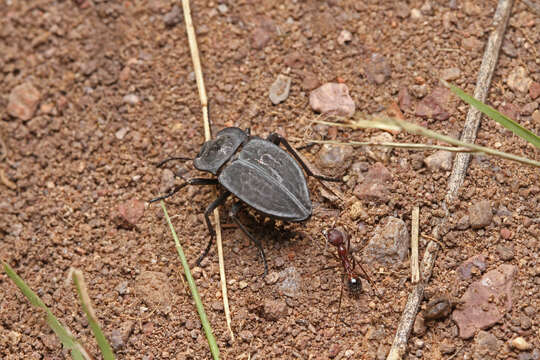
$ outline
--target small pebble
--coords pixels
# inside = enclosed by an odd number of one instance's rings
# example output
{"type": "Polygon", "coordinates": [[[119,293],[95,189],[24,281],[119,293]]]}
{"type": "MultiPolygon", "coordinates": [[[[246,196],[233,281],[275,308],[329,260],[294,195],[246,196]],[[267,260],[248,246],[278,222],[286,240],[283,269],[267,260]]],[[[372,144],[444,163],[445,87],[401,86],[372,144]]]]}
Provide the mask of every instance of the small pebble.
{"type": "Polygon", "coordinates": [[[352,39],[352,33],[346,30],[342,30],[339,35],[337,40],[338,44],[343,45],[349,43],[352,39]]]}
{"type": "Polygon", "coordinates": [[[134,94],[128,94],[123,97],[123,102],[131,105],[135,105],[139,103],[139,101],[140,101],[138,96],[134,94]]]}
{"type": "Polygon", "coordinates": [[[172,27],[181,22],[182,20],[182,16],[180,8],[178,5],[174,5],[172,8],[168,13],[164,14],[163,19],[164,24],[168,27],[172,27]]]}
{"type": "Polygon", "coordinates": [[[532,84],[532,79],[528,77],[528,73],[526,69],[521,66],[517,66],[512,70],[508,76],[507,81],[508,86],[514,91],[520,93],[525,93],[529,90],[529,86],[532,84]]]}
{"type": "Polygon", "coordinates": [[[461,74],[461,72],[459,68],[454,67],[452,68],[448,68],[443,70],[441,74],[441,78],[444,80],[449,81],[455,80],[459,78],[461,74]]]}
{"type": "Polygon", "coordinates": [[[540,96],[540,83],[538,82],[531,82],[529,88],[529,94],[531,98],[532,99],[534,100],[540,96]]]}
{"type": "Polygon", "coordinates": [[[353,100],[350,96],[348,87],[344,84],[336,83],[327,83],[312,91],[309,98],[309,102],[312,109],[317,112],[324,113],[331,113],[336,115],[349,117],[353,115],[355,111],[355,104],[353,100]]]}
{"type": "Polygon", "coordinates": [[[264,279],[266,284],[271,285],[276,283],[279,279],[279,277],[280,277],[278,272],[270,272],[264,279]]]}
{"type": "Polygon", "coordinates": [[[421,84],[423,85],[412,85],[411,87],[411,91],[413,95],[414,96],[419,99],[420,99],[426,96],[428,92],[428,88],[426,84],[421,84]]]}
{"type": "Polygon", "coordinates": [[[40,93],[31,83],[24,83],[13,88],[9,96],[7,108],[7,112],[12,116],[24,120],[28,120],[32,118],[36,110],[41,97],[40,93]]]}
{"type": "Polygon", "coordinates": [[[223,14],[227,13],[228,11],[228,6],[225,4],[219,4],[217,8],[220,13],[223,14]]]}
{"type": "Polygon", "coordinates": [[[447,297],[440,297],[430,301],[427,305],[424,314],[424,318],[427,320],[435,320],[442,319],[446,317],[451,313],[452,307],[450,301],[447,297]]]}
{"type": "Polygon", "coordinates": [[[532,349],[532,345],[528,342],[522,337],[517,337],[510,342],[510,345],[514,348],[520,351],[524,351],[532,349]]]}
{"type": "Polygon", "coordinates": [[[284,101],[288,98],[290,90],[291,82],[291,78],[287,76],[280,74],[271,86],[269,90],[269,96],[272,103],[276,105],[284,101]]]}
{"type": "Polygon", "coordinates": [[[433,171],[441,170],[448,171],[452,169],[452,163],[453,155],[450,151],[439,150],[424,159],[424,162],[427,168],[433,171]]]}
{"type": "Polygon", "coordinates": [[[469,208],[469,216],[470,224],[473,229],[479,229],[487,226],[491,223],[493,216],[491,206],[489,200],[481,200],[472,204],[469,208]]]}
{"type": "Polygon", "coordinates": [[[422,19],[422,14],[420,10],[415,8],[414,8],[410,11],[411,19],[415,20],[419,20],[422,19]]]}
{"type": "Polygon", "coordinates": [[[122,140],[128,132],[130,130],[126,127],[124,127],[115,132],[115,136],[118,140],[122,140]]]}
{"type": "Polygon", "coordinates": [[[366,78],[371,82],[379,85],[382,84],[390,78],[391,72],[391,67],[389,61],[382,55],[377,53],[373,53],[370,58],[365,67],[366,78]]]}
{"type": "Polygon", "coordinates": [[[501,237],[506,240],[510,239],[512,235],[512,232],[507,228],[502,228],[500,232],[501,237]]]}

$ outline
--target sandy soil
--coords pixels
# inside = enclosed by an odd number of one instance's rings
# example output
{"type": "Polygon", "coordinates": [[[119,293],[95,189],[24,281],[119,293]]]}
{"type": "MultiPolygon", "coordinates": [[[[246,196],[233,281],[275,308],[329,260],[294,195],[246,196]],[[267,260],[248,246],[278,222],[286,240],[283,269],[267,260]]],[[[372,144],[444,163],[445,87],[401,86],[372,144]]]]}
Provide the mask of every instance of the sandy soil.
{"type": "MultiPolygon", "coordinates": [[[[71,285],[65,281],[71,266],[83,270],[98,316],[120,359],[206,359],[210,356],[161,208],[151,204],[133,228],[118,225],[118,205],[134,199],[146,201],[166,191],[168,174],[154,165],[170,155],[195,156],[204,140],[201,110],[181,11],[172,11],[175,1],[3,1],[0,5],[0,129],[3,142],[1,172],[0,256],[17,271],[94,355],[98,350],[71,285]],[[12,89],[27,82],[40,93],[37,108],[27,119],[12,117],[7,109],[12,89]]],[[[251,127],[252,133],[264,136],[275,131],[287,137],[366,140],[378,132],[320,127],[310,123],[316,116],[308,104],[309,92],[319,84],[338,81],[347,84],[358,111],[371,115],[398,101],[400,88],[411,92],[411,109],[402,108],[405,118],[458,137],[468,108],[452,99],[446,120],[419,118],[414,110],[423,91],[431,95],[445,69],[460,69],[453,82],[472,93],[496,5],[496,1],[442,1],[397,3],[393,1],[266,1],[217,2],[196,0],[192,5],[208,94],[214,133],[225,126],[251,127]],[[267,91],[280,73],[292,77],[290,96],[280,105],[272,105],[267,91]],[[383,56],[390,74],[380,83],[371,79],[368,65],[375,53],[383,56]],[[352,40],[342,45],[337,41],[342,29],[352,33],[352,40]]],[[[221,299],[216,250],[193,272],[224,359],[262,359],[385,358],[411,287],[409,261],[367,267],[382,296],[365,283],[366,291],[354,298],[345,292],[340,314],[336,314],[340,292],[341,270],[320,233],[338,223],[348,231],[357,255],[388,215],[403,219],[409,228],[412,208],[420,205],[420,232],[429,235],[444,215],[440,205],[444,198],[449,170],[429,170],[421,161],[432,153],[394,149],[383,163],[392,175],[389,202],[362,201],[365,211],[358,219],[350,216],[351,201],[336,203],[322,197],[318,182],[309,180],[315,211],[308,223],[279,224],[245,215],[241,218],[263,242],[270,268],[269,280],[260,278],[263,268],[255,249],[222,211],[224,249],[233,328],[237,338],[234,344],[228,337],[221,299]],[[282,281],[292,276],[301,287],[285,295],[282,281]]],[[[457,223],[478,200],[488,200],[495,217],[482,229],[452,230],[444,237],[425,299],[445,294],[458,298],[482,273],[475,272],[470,280],[461,280],[455,271],[464,260],[483,253],[487,272],[504,263],[517,266],[511,308],[488,332],[497,338],[489,357],[503,359],[531,359],[540,357],[540,194],[538,170],[495,158],[474,156],[457,201],[449,207],[457,223]],[[525,353],[512,349],[507,342],[521,335],[534,347],[525,353]]],[[[521,124],[539,133],[540,121],[532,115],[539,106],[527,89],[522,93],[509,86],[509,75],[518,65],[526,69],[527,78],[540,83],[540,20],[522,1],[514,8],[487,102],[512,113],[521,124]]],[[[34,310],[3,272],[0,276],[0,357],[4,359],[61,359],[69,357],[38,311],[34,310]]],[[[195,261],[209,238],[202,213],[213,198],[212,189],[192,187],[166,201],[189,261],[195,261]]],[[[411,337],[406,358],[481,358],[477,338],[462,340],[451,317],[444,317],[411,337]]],[[[484,118],[477,143],[539,160],[539,151],[484,118]]],[[[350,154],[352,166],[344,170],[347,181],[339,186],[346,199],[354,199],[354,188],[375,161],[360,147],[350,154]]],[[[170,169],[187,177],[201,175],[188,163],[171,165],[170,169]]],[[[430,142],[401,132],[393,136],[394,141],[430,142]]],[[[301,152],[316,165],[320,146],[301,152]]],[[[420,240],[420,255],[428,242],[420,240]]]]}

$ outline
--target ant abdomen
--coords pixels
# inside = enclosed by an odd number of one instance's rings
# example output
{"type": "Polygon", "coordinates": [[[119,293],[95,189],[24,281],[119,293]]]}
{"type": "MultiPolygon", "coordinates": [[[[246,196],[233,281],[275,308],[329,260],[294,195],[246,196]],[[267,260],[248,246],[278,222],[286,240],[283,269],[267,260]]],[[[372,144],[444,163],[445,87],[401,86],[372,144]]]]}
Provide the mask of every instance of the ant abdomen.
{"type": "Polygon", "coordinates": [[[347,283],[348,291],[353,295],[357,295],[361,293],[363,289],[362,283],[359,277],[352,277],[354,278],[350,278],[347,283]]]}

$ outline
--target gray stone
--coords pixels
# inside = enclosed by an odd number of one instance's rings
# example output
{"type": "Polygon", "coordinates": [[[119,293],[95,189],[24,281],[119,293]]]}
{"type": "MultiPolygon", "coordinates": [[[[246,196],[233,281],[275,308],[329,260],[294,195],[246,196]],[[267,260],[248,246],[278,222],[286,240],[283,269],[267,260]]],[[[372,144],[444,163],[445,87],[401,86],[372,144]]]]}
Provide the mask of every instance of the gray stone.
{"type": "Polygon", "coordinates": [[[528,72],[525,68],[521,66],[517,66],[512,70],[508,76],[507,81],[508,86],[514,91],[525,94],[529,89],[529,87],[533,80],[528,76],[528,72]]]}
{"type": "Polygon", "coordinates": [[[367,63],[365,68],[366,78],[371,82],[379,85],[383,83],[390,78],[391,73],[391,69],[390,64],[383,55],[377,53],[373,53],[367,63]]]}
{"type": "Polygon", "coordinates": [[[494,335],[485,331],[481,331],[476,335],[472,349],[473,354],[472,357],[475,360],[492,359],[496,358],[500,348],[502,344],[494,335]]]}
{"type": "Polygon", "coordinates": [[[453,155],[450,151],[439,150],[424,159],[424,162],[428,169],[432,171],[443,170],[448,171],[452,169],[452,163],[453,155]]]}
{"type": "Polygon", "coordinates": [[[280,74],[271,86],[269,91],[269,95],[270,99],[274,105],[276,105],[284,101],[288,98],[290,90],[291,82],[291,78],[287,76],[280,74]]]}
{"type": "Polygon", "coordinates": [[[318,153],[317,162],[318,166],[324,174],[335,177],[343,176],[352,163],[353,148],[351,146],[328,144],[324,144],[318,153]]]}
{"type": "Polygon", "coordinates": [[[289,267],[280,272],[280,278],[283,279],[279,286],[279,291],[284,295],[291,298],[294,298],[300,295],[302,284],[302,279],[301,275],[295,267],[289,267]]]}
{"type": "MultiPolygon", "coordinates": [[[[392,150],[391,147],[367,146],[364,149],[368,157],[372,159],[377,161],[386,162],[388,159],[392,150]]],[[[386,132],[384,132],[377,135],[370,137],[369,142],[376,143],[386,143],[394,141],[392,135],[386,132]]]]}
{"type": "Polygon", "coordinates": [[[403,260],[407,257],[409,245],[409,235],[406,223],[401,219],[393,217],[387,217],[385,225],[379,225],[375,230],[375,234],[370,240],[368,244],[364,249],[363,253],[365,262],[368,263],[377,262],[382,264],[391,265],[403,260]]]}

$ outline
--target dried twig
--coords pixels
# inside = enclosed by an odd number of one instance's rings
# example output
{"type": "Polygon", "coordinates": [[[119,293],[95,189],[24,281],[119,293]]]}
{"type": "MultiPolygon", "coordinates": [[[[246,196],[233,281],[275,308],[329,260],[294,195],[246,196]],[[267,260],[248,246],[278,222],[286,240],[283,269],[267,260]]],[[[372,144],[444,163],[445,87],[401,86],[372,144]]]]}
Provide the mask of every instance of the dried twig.
{"type": "Polygon", "coordinates": [[[420,279],[419,266],[418,239],[419,235],[419,206],[414,207],[412,212],[411,229],[411,282],[414,284],[418,283],[420,279]]]}
{"type": "MultiPolygon", "coordinates": [[[[498,59],[500,49],[508,22],[513,4],[513,0],[500,0],[493,19],[493,24],[494,28],[488,40],[480,68],[474,93],[474,97],[478,100],[485,102],[494,70],[498,59]]],[[[465,176],[465,174],[471,155],[469,154],[461,153],[456,155],[452,172],[448,184],[448,191],[445,199],[447,203],[451,202],[456,196],[465,176]]],[[[470,106],[462,133],[461,140],[465,142],[474,143],[481,118],[481,112],[475,108],[470,106]]]]}
{"type": "MultiPolygon", "coordinates": [[[[198,47],[194,28],[192,20],[189,0],[183,0],[182,2],[187,34],[193,63],[197,86],[202,108],[203,118],[203,123],[206,141],[211,140],[211,133],[208,115],[208,104],[200,60],[198,47]]],[[[219,210],[215,208],[214,212],[215,228],[220,272],[220,276],[222,291],[222,295],[226,320],[231,340],[234,341],[234,334],[232,330],[230,312],[228,301],[226,275],[225,276],[223,254],[221,227],[220,225],[219,210]]]]}
{"type": "Polygon", "coordinates": [[[394,360],[401,359],[405,352],[409,335],[411,331],[421,302],[423,298],[424,290],[430,278],[439,246],[436,242],[430,241],[426,249],[421,265],[422,271],[421,275],[422,279],[419,283],[415,285],[412,291],[409,295],[408,300],[399,323],[393,343],[388,356],[386,360],[394,360]]]}
{"type": "MultiPolygon", "coordinates": [[[[410,333],[412,329],[423,295],[425,285],[429,280],[432,267],[436,257],[439,245],[431,240],[427,247],[422,266],[422,281],[416,285],[409,296],[406,306],[397,329],[395,338],[387,360],[401,359],[405,351],[410,333]]],[[[488,40],[479,74],[474,96],[479,100],[484,101],[486,96],[498,56],[502,40],[514,0],[500,0],[493,20],[495,28],[488,40]]],[[[442,207],[446,210],[446,215],[441,224],[446,223],[449,215],[446,205],[455,197],[464,179],[471,154],[459,153],[454,160],[453,172],[450,178],[446,199],[442,207]]],[[[474,142],[480,119],[480,112],[471,107],[466,120],[462,137],[463,142],[474,142]]],[[[440,226],[434,230],[435,238],[440,236],[440,226]]]]}

